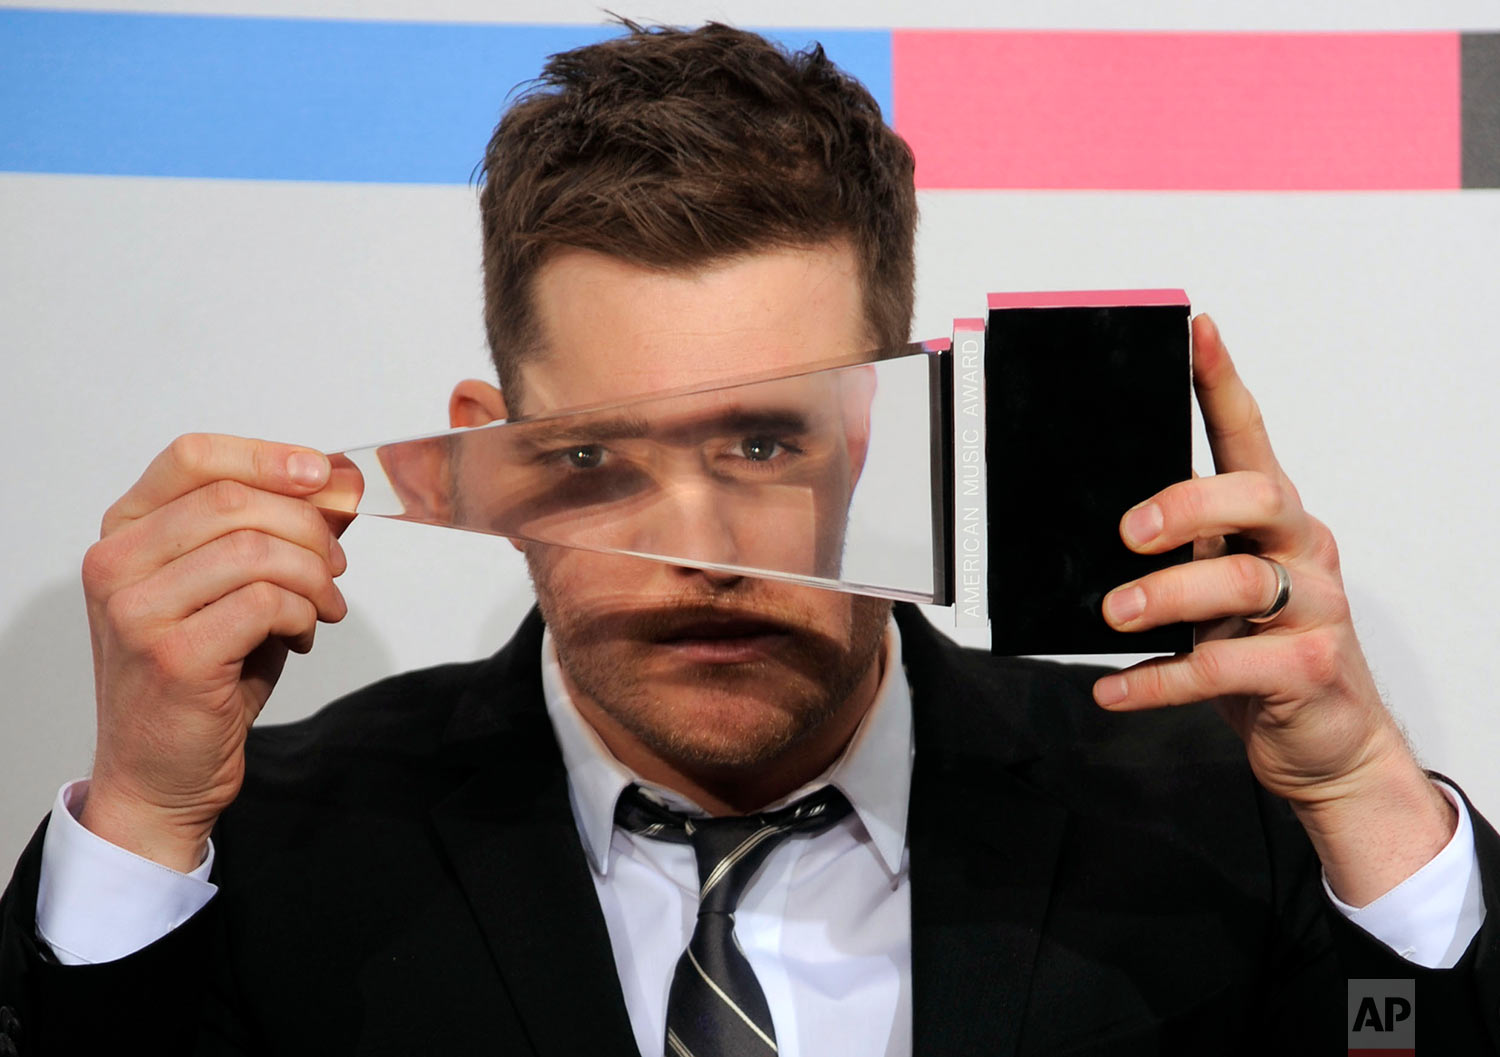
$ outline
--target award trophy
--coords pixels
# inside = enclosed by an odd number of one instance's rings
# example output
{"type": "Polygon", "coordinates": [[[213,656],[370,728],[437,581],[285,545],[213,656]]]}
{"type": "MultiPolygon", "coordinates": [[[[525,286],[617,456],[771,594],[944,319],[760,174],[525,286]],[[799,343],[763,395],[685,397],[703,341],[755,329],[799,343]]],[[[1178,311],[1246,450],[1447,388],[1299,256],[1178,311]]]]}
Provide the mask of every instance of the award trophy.
{"type": "Polygon", "coordinates": [[[332,456],[334,477],[313,501],[326,510],[478,531],[536,544],[567,547],[905,601],[953,606],[958,625],[992,625],[992,648],[999,653],[1176,652],[1192,648],[1187,626],[1129,635],[1108,628],[1099,609],[1110,588],[1189,555],[1186,548],[1161,556],[1132,555],[1119,539],[1117,525],[1127,508],[1191,473],[1187,303],[1179,291],[1122,294],[991,295],[987,320],[958,320],[952,337],[807,365],[790,374],[748,375],[704,387],[646,394],[626,402],[570,409],[343,451],[332,456]]]}

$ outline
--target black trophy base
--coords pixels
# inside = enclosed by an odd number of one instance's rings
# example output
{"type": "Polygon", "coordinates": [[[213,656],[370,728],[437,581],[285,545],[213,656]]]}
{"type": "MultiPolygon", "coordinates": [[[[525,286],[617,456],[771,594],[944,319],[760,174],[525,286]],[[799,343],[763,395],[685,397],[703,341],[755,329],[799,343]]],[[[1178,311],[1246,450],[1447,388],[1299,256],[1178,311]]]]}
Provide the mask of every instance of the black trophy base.
{"type": "Polygon", "coordinates": [[[1193,626],[1180,624],[1134,633],[1114,631],[1102,617],[1102,599],[1111,589],[1154,571],[1191,560],[1190,544],[1160,555],[1135,555],[1122,542],[1118,526],[1127,510],[1170,484],[1191,478],[1191,382],[1189,306],[1181,291],[1135,291],[1050,295],[991,295],[986,338],[989,594],[992,652],[1005,655],[1187,652],[1193,648],[1193,626]]]}

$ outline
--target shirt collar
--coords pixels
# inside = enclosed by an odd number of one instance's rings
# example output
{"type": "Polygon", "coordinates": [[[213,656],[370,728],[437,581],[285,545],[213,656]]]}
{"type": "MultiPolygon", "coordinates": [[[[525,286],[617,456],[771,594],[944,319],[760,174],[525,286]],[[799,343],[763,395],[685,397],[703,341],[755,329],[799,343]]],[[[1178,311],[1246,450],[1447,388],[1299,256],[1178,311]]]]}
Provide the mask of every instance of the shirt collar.
{"type": "MultiPolygon", "coordinates": [[[[845,750],[826,772],[768,808],[780,806],[825,785],[834,784],[848,799],[889,873],[899,874],[903,857],[913,755],[911,694],[901,659],[900,633],[893,619],[888,625],[883,646],[885,659],[883,676],[874,701],[845,750]]],[[[571,807],[590,865],[600,876],[608,873],[616,803],[621,792],[633,782],[658,792],[672,805],[701,813],[701,808],[677,794],[651,786],[620,762],[576,709],[564,681],[550,629],[542,641],[542,678],[545,703],[567,770],[571,807]]]]}

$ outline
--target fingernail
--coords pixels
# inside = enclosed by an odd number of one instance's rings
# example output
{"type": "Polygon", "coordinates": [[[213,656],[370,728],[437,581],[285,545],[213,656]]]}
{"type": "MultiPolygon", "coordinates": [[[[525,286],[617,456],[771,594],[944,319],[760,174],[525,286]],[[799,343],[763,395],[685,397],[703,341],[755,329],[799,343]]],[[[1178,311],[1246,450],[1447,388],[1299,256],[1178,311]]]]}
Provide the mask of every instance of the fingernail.
{"type": "Polygon", "coordinates": [[[1120,625],[1132,621],[1142,613],[1146,606],[1146,596],[1143,590],[1136,585],[1114,591],[1105,599],[1105,610],[1112,624],[1120,625]]]}
{"type": "Polygon", "coordinates": [[[1095,699],[1102,707],[1117,704],[1127,696],[1127,681],[1123,675],[1115,674],[1102,679],[1095,685],[1095,699]]]}
{"type": "Polygon", "coordinates": [[[1128,512],[1123,521],[1123,531],[1127,542],[1135,546],[1141,546],[1155,539],[1162,531],[1164,522],[1161,509],[1157,504],[1149,502],[1139,506],[1128,512]]]}
{"type": "Polygon", "coordinates": [[[304,486],[321,485],[328,477],[329,465],[327,460],[323,455],[307,452],[294,452],[287,458],[287,473],[293,483],[304,486]]]}

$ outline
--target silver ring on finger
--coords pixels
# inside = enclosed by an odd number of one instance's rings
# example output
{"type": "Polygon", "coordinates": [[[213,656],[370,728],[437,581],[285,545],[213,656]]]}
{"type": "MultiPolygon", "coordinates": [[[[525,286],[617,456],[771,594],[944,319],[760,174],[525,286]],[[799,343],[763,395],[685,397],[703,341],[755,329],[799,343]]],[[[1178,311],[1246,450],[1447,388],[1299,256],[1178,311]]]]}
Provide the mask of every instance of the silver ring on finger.
{"type": "Polygon", "coordinates": [[[1277,579],[1276,594],[1270,605],[1259,613],[1245,617],[1247,621],[1258,624],[1270,622],[1280,615],[1289,602],[1291,595],[1291,580],[1288,570],[1280,563],[1268,557],[1258,556],[1275,570],[1277,579]]]}

